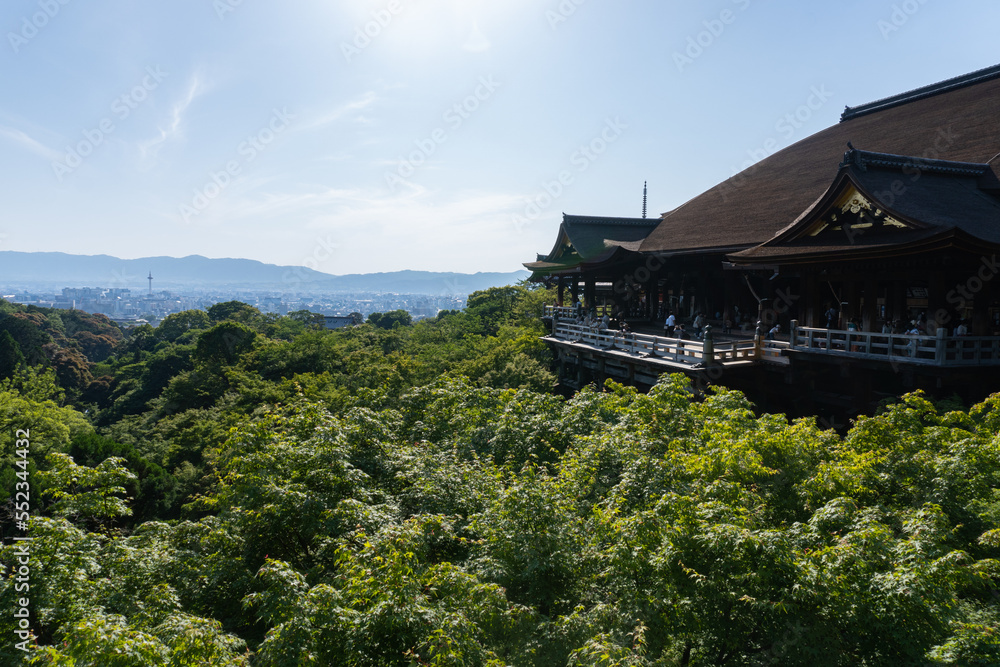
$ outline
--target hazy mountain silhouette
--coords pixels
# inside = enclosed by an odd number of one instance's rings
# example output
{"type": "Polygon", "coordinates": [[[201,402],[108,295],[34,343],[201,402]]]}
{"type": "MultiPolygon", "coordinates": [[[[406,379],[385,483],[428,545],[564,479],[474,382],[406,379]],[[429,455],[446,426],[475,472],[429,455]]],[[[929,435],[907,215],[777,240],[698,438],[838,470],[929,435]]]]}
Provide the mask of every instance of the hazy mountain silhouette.
{"type": "Polygon", "coordinates": [[[466,295],[473,291],[514,283],[528,276],[528,272],[462,274],[449,272],[404,271],[368,274],[332,275],[302,267],[279,266],[248,259],[213,259],[195,255],[179,258],[161,256],[127,260],[105,255],[90,256],[51,252],[30,252],[0,251],[0,286],[44,285],[51,288],[72,287],[123,287],[142,291],[148,287],[147,274],[153,273],[153,289],[234,287],[287,292],[382,292],[437,295],[448,294],[466,295]]]}

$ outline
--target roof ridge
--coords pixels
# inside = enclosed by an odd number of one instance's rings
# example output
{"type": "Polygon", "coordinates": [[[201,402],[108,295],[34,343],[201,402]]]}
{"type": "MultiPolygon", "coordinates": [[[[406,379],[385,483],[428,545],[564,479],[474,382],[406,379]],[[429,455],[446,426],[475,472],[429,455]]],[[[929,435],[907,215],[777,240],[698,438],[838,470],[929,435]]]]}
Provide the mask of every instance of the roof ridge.
{"type": "Polygon", "coordinates": [[[659,223],[659,218],[639,218],[621,217],[599,216],[585,216],[564,214],[564,222],[570,221],[577,224],[603,224],[616,223],[626,225],[654,225],[659,223]]]}
{"type": "Polygon", "coordinates": [[[1000,78],[1000,64],[998,64],[956,77],[854,107],[847,106],[842,114],[840,123],[862,116],[895,107],[990,80],[1000,78]]]}
{"type": "Polygon", "coordinates": [[[868,166],[895,168],[916,167],[923,171],[972,176],[981,176],[990,168],[989,163],[983,163],[963,162],[903,155],[866,151],[855,148],[849,144],[850,148],[845,154],[841,167],[845,166],[854,165],[863,169],[868,166]]]}

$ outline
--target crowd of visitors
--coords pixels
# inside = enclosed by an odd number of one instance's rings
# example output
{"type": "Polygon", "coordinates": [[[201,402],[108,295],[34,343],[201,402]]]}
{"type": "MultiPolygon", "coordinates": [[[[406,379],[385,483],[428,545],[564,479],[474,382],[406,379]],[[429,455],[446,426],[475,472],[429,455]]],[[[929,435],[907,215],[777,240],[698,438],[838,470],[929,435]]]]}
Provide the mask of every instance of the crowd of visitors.
{"type": "MultiPolygon", "coordinates": [[[[723,335],[742,334],[752,334],[757,326],[748,313],[741,313],[738,307],[727,308],[725,312],[716,312],[711,321],[703,311],[697,311],[690,319],[680,317],[676,311],[665,309],[661,303],[657,313],[657,320],[663,320],[663,336],[669,338],[703,340],[706,327],[711,322],[723,335]]],[[[614,330],[631,333],[628,318],[641,319],[645,312],[645,304],[636,304],[629,308],[618,306],[605,306],[599,310],[592,308],[586,311],[580,302],[574,302],[572,319],[575,324],[599,331],[614,330]]],[[[896,319],[885,319],[878,330],[883,334],[906,335],[933,335],[937,327],[932,324],[928,326],[926,313],[920,313],[910,320],[896,319]]],[[[842,318],[842,314],[832,306],[828,306],[822,315],[821,321],[830,329],[845,329],[852,332],[861,331],[863,326],[858,318],[842,318]]],[[[969,336],[968,320],[958,319],[948,331],[953,336],[969,336]]],[[[781,324],[773,323],[767,328],[765,338],[773,340],[785,333],[781,324]]]]}

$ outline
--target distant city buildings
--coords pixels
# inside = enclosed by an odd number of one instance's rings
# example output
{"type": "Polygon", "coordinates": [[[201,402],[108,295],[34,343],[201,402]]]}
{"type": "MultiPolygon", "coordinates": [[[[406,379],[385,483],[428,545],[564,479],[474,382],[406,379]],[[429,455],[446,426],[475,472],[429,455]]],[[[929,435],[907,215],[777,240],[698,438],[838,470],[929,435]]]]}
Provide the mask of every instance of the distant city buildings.
{"type": "Polygon", "coordinates": [[[155,325],[170,314],[193,309],[206,310],[216,303],[237,300],[256,307],[264,313],[283,315],[302,310],[322,314],[327,317],[327,328],[339,328],[341,321],[348,321],[351,313],[360,313],[364,319],[372,313],[405,310],[415,319],[434,317],[442,310],[461,309],[465,307],[465,297],[452,295],[436,295],[372,293],[289,294],[222,289],[183,295],[168,291],[134,293],[126,288],[80,287],[65,287],[58,293],[50,292],[51,287],[33,285],[23,291],[1,286],[6,301],[41,307],[83,311],[103,314],[124,325],[148,323],[155,325]]]}

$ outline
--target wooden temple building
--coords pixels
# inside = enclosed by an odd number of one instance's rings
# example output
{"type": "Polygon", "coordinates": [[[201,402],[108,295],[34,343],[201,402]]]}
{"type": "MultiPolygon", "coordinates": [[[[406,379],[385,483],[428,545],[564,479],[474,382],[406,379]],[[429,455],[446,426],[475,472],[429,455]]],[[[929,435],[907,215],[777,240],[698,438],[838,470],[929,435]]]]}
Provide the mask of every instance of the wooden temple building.
{"type": "Polygon", "coordinates": [[[697,376],[712,368],[716,381],[741,387],[775,387],[761,402],[782,393],[808,412],[822,406],[800,403],[804,394],[847,413],[870,410],[880,399],[918,388],[974,400],[1000,387],[1000,65],[844,111],[839,123],[772,155],[655,220],[564,216],[552,251],[527,264],[535,279],[558,287],[561,308],[548,309],[554,330],[548,339],[556,350],[562,379],[570,385],[612,377],[642,385],[673,366],[697,376]],[[621,336],[609,330],[589,342],[575,315],[607,307],[628,320],[639,333],[631,335],[631,353],[621,336]],[[713,327],[708,341],[646,341],[636,348],[638,338],[662,336],[663,318],[671,311],[684,323],[703,312],[713,327]],[[773,342],[763,339],[776,323],[782,330],[773,342]],[[747,339],[755,343],[755,353],[747,354],[747,339]]]}

